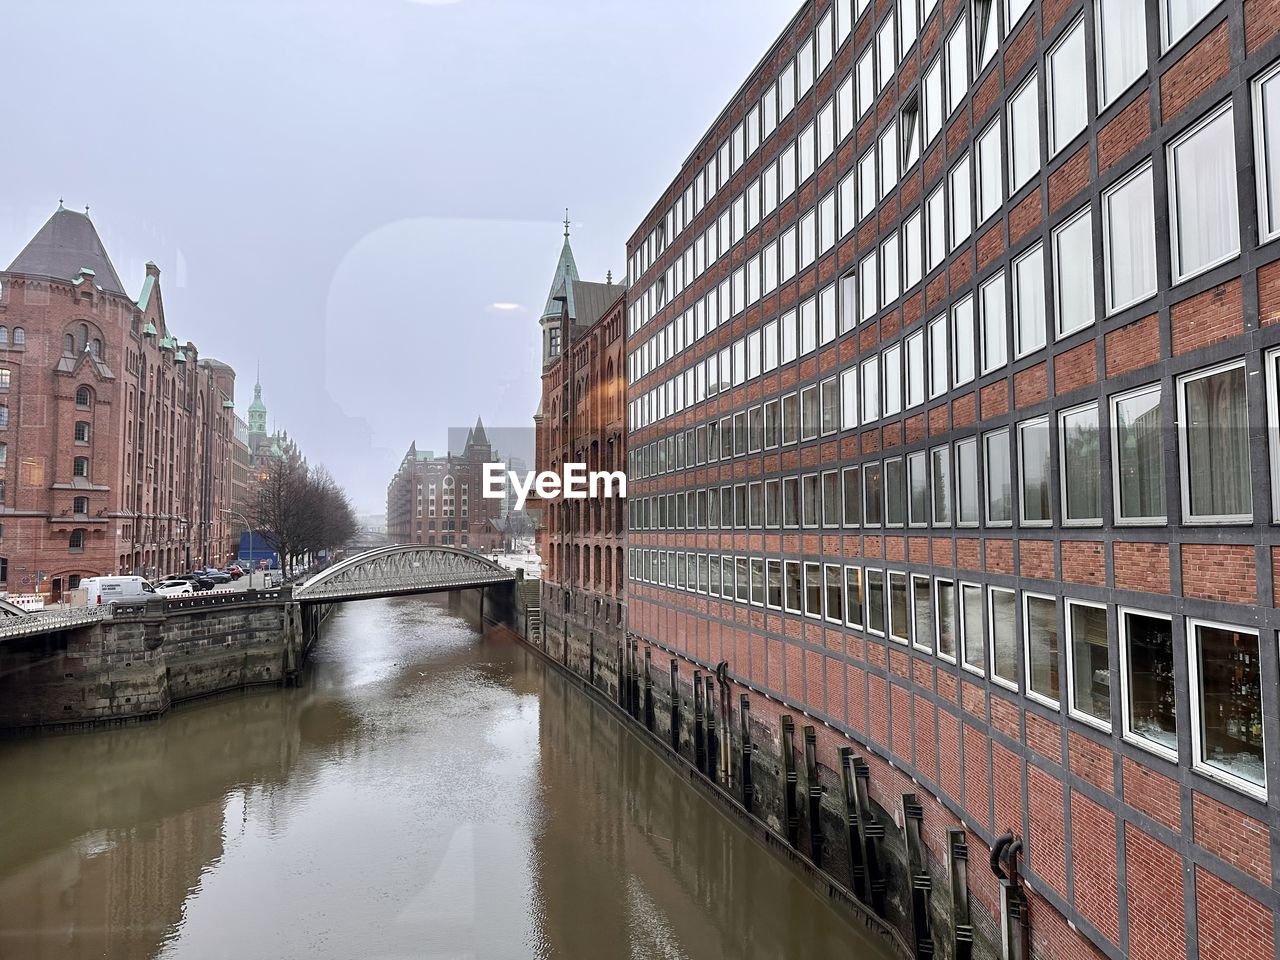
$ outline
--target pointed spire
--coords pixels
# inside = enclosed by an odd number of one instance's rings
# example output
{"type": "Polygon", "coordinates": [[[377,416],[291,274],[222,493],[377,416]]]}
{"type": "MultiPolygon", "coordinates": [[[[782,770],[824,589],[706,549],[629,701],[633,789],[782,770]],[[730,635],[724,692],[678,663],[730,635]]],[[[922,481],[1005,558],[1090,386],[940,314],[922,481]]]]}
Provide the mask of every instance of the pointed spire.
{"type": "Polygon", "coordinates": [[[572,284],[579,281],[579,276],[569,240],[568,218],[566,209],[564,240],[542,317],[560,317],[561,308],[556,298],[562,295],[566,296],[570,317],[576,317],[573,296],[572,284]]]}
{"type": "Polygon", "coordinates": [[[565,210],[564,233],[564,237],[567,242],[569,238],[570,221],[569,218],[568,209],[566,206],[565,210]]]}
{"type": "Polygon", "coordinates": [[[478,415],[475,427],[471,430],[470,442],[479,445],[488,445],[489,442],[481,419],[478,415]]]}

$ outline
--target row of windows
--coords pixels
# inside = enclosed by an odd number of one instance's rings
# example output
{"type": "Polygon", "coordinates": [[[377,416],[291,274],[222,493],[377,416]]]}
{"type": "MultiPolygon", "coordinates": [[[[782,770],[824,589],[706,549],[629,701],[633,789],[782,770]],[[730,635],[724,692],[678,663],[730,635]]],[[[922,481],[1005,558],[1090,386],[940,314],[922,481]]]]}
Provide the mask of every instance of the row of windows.
{"type": "MultiPolygon", "coordinates": [[[[894,13],[887,16],[853,68],[815,117],[764,172],[722,210],[719,215],[631,305],[630,333],[639,329],[674,296],[754,227],[828,158],[870,108],[915,39],[920,22],[932,12],[932,1],[921,11],[915,0],[897,4],[902,44],[896,46],[894,13]]],[[[990,0],[971,0],[971,21],[962,15],[948,36],[943,51],[924,69],[922,83],[841,185],[842,233],[871,213],[897,182],[899,167],[905,174],[942,129],[945,118],[960,106],[973,78],[992,60],[1000,33],[998,13],[990,0]]],[[[1005,197],[1003,157],[1009,156],[1008,193],[1013,194],[1041,168],[1038,75],[1034,71],[1008,100],[1006,111],[979,136],[972,163],[979,168],[976,211],[979,223],[995,213],[1005,197]]],[[[759,119],[779,95],[773,87],[740,124],[632,258],[632,279],[636,278],[702,208],[703,183],[709,198],[760,144],[759,119]]],[[[1086,68],[1087,21],[1083,15],[1065,31],[1045,57],[1049,157],[1054,156],[1084,130],[1088,119],[1086,68]]],[[[1145,11],[1131,0],[1098,0],[1094,13],[1100,110],[1136,81],[1147,69],[1145,11]]],[[[951,213],[953,247],[972,231],[968,155],[951,175],[954,197],[951,213]]],[[[1177,27],[1179,38],[1217,4],[1200,0],[1167,0],[1162,7],[1163,23],[1177,27]]],[[[813,69],[790,69],[812,59],[811,45],[805,44],[777,85],[786,90],[796,74],[805,79],[800,95],[812,85],[813,69]]],[[[816,33],[819,50],[831,48],[830,10],[816,33]]],[[[1012,0],[1019,9],[1006,9],[1006,25],[1019,20],[1030,0],[1012,0]]],[[[789,113],[795,98],[784,95],[782,117],[789,113]]],[[[819,55],[819,74],[826,64],[819,55]]]]}
{"type": "MultiPolygon", "coordinates": [[[[1057,340],[1092,325],[1096,318],[1093,266],[1095,225],[1092,206],[1074,212],[1052,230],[1048,246],[1037,241],[1004,268],[981,281],[975,294],[963,295],[946,314],[928,323],[930,351],[929,397],[935,397],[1004,366],[1010,357],[1023,358],[1047,346],[1050,329],[1057,340]],[[949,340],[953,356],[950,372],[945,358],[949,340]]],[[[934,267],[931,237],[943,234],[942,184],[919,210],[908,213],[901,228],[862,258],[858,267],[805,303],[632,401],[629,417],[635,430],[802,356],[867,320],[923,279],[922,264],[934,267]]],[[[1215,109],[1169,147],[1171,234],[1171,261],[1175,277],[1181,280],[1234,257],[1240,251],[1240,223],[1236,201],[1232,108],[1229,104],[1215,109]]],[[[798,229],[801,268],[835,241],[826,235],[814,247],[812,211],[782,236],[782,272],[779,276],[773,243],[630,356],[633,382],[679,353],[795,273],[797,244],[786,240],[798,229]]],[[[1148,160],[1102,195],[1100,207],[1105,313],[1109,315],[1139,303],[1156,293],[1157,277],[1153,172],[1148,160]]],[[[1279,64],[1256,82],[1255,130],[1260,159],[1260,214],[1266,224],[1280,187],[1280,68],[1279,64]]],[[[921,357],[923,332],[906,337],[906,354],[921,357]]],[[[968,179],[968,157],[954,168],[968,179]]],[[[886,396],[887,415],[901,406],[886,396]]],[[[967,186],[950,196],[968,200],[967,186]]]]}
{"type": "MultiPolygon", "coordinates": [[[[811,617],[870,633],[939,657],[1012,690],[1025,689],[1028,698],[1059,711],[1065,703],[1070,716],[1108,732],[1118,711],[1124,738],[1174,762],[1178,760],[1179,709],[1176,682],[1173,619],[1165,614],[1029,592],[997,587],[882,568],[754,557],[710,555],[632,548],[629,559],[634,580],[811,617]],[[1111,694],[1118,660],[1120,687],[1118,703],[1111,694]]],[[[1246,628],[1187,618],[1187,654],[1190,662],[1193,766],[1203,772],[1265,800],[1266,796],[1259,634],[1246,628]]]]}
{"type": "MultiPolygon", "coordinates": [[[[755,528],[814,526],[1010,526],[1016,517],[1022,526],[1050,526],[1057,515],[1064,525],[1101,525],[1104,521],[1104,448],[1109,450],[1113,524],[1166,524],[1165,436],[1173,436],[1178,450],[1182,521],[1187,524],[1252,523],[1255,510],[1252,491],[1246,359],[1242,358],[1178,376],[1173,383],[1176,412],[1165,409],[1165,385],[1159,382],[1060,411],[931,448],[837,470],[712,489],[630,500],[632,529],[755,528]],[[1058,505],[1054,506],[1054,477],[1059,478],[1058,505]]],[[[629,452],[631,474],[638,479],[795,444],[857,425],[857,367],[839,376],[716,421],[657,440],[629,452]]],[[[1280,523],[1280,350],[1265,353],[1268,422],[1273,470],[1272,520],[1280,523]]],[[[882,380],[879,370],[866,371],[876,357],[862,362],[863,406],[876,401],[882,380]]]]}

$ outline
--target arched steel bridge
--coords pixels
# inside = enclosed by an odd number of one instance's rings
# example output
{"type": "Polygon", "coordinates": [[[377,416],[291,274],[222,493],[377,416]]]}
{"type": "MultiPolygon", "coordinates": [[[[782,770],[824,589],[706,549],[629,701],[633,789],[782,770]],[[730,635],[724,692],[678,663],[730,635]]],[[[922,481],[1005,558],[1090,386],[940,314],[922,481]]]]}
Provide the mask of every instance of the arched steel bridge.
{"type": "Polygon", "coordinates": [[[517,579],[516,574],[477,554],[455,547],[412,544],[382,547],[349,557],[317,574],[292,591],[293,600],[304,603],[323,603],[448,591],[512,583],[517,579]]]}

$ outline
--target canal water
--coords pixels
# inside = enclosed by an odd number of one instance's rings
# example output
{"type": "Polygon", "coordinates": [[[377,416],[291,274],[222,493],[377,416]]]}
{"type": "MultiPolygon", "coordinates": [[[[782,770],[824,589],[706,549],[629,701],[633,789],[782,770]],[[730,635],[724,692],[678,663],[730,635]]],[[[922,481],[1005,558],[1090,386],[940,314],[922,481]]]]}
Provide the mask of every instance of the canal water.
{"type": "Polygon", "coordinates": [[[812,891],[803,880],[710,806],[610,714],[511,638],[481,634],[432,600],[406,599],[348,604],[335,614],[315,650],[306,684],[295,690],[266,690],[181,707],[157,722],[87,734],[0,743],[0,960],[186,960],[442,958],[881,958],[887,955],[812,891]]]}

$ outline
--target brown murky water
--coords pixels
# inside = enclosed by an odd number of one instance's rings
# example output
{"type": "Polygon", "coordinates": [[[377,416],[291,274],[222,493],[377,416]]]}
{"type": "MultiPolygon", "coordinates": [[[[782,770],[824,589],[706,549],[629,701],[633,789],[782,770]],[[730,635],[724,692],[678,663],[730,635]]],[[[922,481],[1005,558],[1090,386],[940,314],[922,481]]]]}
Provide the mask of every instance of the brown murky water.
{"type": "Polygon", "coordinates": [[[606,712],[509,639],[486,637],[426,599],[353,603],[336,614],[317,649],[305,688],[267,691],[187,706],[152,724],[90,734],[0,744],[0,958],[7,960],[282,958],[730,958],[837,957],[877,960],[887,955],[809,890],[797,876],[714,810],[606,712]]]}

